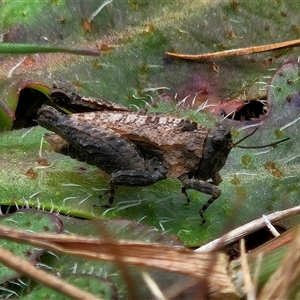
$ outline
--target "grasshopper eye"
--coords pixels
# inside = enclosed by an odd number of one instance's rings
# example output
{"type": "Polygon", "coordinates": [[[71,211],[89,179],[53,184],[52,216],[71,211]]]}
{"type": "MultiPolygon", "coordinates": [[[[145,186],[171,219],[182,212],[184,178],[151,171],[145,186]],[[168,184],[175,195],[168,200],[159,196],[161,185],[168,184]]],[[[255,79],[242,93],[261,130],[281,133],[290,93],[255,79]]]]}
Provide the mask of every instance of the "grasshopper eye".
{"type": "Polygon", "coordinates": [[[215,150],[218,150],[224,148],[224,146],[226,146],[228,142],[227,143],[227,139],[226,136],[220,134],[220,135],[213,136],[212,139],[212,145],[215,150]]]}
{"type": "Polygon", "coordinates": [[[57,120],[58,117],[56,112],[52,107],[44,106],[38,111],[38,117],[39,115],[40,122],[46,120],[53,121],[57,120]]]}

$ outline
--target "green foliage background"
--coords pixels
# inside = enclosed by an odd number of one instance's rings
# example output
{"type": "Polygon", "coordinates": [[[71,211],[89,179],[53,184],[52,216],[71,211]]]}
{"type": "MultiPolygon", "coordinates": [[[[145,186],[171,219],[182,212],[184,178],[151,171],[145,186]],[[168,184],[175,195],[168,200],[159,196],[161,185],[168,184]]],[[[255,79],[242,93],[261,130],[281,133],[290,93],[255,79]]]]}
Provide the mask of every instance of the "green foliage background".
{"type": "MultiPolygon", "coordinates": [[[[178,236],[186,245],[195,246],[217,237],[223,232],[269,212],[293,206],[298,203],[299,187],[297,121],[285,129],[281,128],[299,118],[299,72],[297,63],[287,63],[276,72],[283,63],[298,60],[299,50],[295,49],[200,62],[173,61],[164,56],[164,51],[177,51],[181,53],[202,53],[276,42],[299,38],[299,9],[297,1],[230,1],[116,0],[104,7],[91,23],[91,31],[86,30],[83,24],[100,5],[98,1],[48,1],[2,1],[0,8],[0,29],[4,42],[17,43],[32,43],[105,49],[98,58],[75,56],[68,54],[41,54],[32,56],[33,61],[25,64],[21,55],[2,55],[0,70],[0,128],[0,178],[1,184],[0,197],[2,205],[24,205],[49,211],[57,211],[71,216],[92,219],[128,218],[152,226],[169,234],[178,236]],[[221,184],[222,196],[206,212],[207,223],[199,227],[198,211],[208,197],[195,191],[189,191],[192,200],[189,206],[184,206],[185,198],[181,193],[179,182],[167,180],[145,188],[119,188],[114,207],[110,209],[93,208],[92,204],[99,202],[98,196],[107,186],[109,178],[93,167],[52,152],[47,144],[43,143],[41,154],[51,165],[45,167],[39,164],[40,143],[45,130],[39,127],[10,131],[20,91],[28,85],[45,92],[54,84],[62,85],[83,95],[101,97],[132,107],[143,107],[146,100],[157,99],[163,92],[182,101],[180,96],[195,93],[203,81],[209,93],[208,97],[216,97],[225,101],[232,99],[266,99],[269,110],[268,115],[257,121],[262,123],[260,130],[245,143],[250,145],[268,143],[288,136],[292,139],[274,149],[262,150],[250,150],[234,149],[221,173],[224,180],[221,184]],[[275,163],[276,170],[265,169],[269,162],[275,163]],[[288,95],[293,95],[292,102],[285,101],[288,95]]],[[[186,109],[178,109],[174,103],[160,101],[155,111],[169,112],[190,118],[200,123],[212,125],[219,117],[197,112],[197,107],[186,109]]],[[[231,121],[231,125],[236,139],[244,135],[247,130],[239,130],[247,124],[231,121]]],[[[70,226],[67,231],[75,230],[70,226]]]]}

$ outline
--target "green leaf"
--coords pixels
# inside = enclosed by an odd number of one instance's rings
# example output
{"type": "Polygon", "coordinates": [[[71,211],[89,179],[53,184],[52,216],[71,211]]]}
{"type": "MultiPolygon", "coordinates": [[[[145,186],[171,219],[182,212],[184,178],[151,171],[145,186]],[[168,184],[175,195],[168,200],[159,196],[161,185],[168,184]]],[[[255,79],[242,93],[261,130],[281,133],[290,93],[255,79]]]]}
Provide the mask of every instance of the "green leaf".
{"type": "MultiPolygon", "coordinates": [[[[94,276],[86,274],[79,274],[81,275],[75,274],[77,275],[70,275],[65,277],[68,283],[78,286],[82,287],[102,299],[117,299],[117,293],[116,288],[111,281],[102,277],[98,276],[94,276]]],[[[47,287],[44,286],[40,286],[34,290],[30,294],[21,297],[24,299],[46,299],[63,300],[67,299],[65,296],[47,287]]]]}
{"type": "MultiPolygon", "coordinates": [[[[207,220],[205,226],[199,226],[198,211],[209,197],[194,191],[188,191],[192,200],[190,206],[184,206],[185,198],[180,191],[180,182],[165,180],[149,187],[137,188],[119,187],[113,208],[92,207],[96,203],[106,203],[107,197],[98,198],[108,186],[109,178],[95,168],[55,153],[44,142],[41,159],[39,152],[42,135],[47,131],[39,127],[11,132],[2,132],[0,136],[1,205],[25,205],[68,214],[77,217],[91,219],[114,218],[128,218],[153,226],[166,233],[178,236],[187,245],[199,245],[218,236],[224,231],[255,218],[264,213],[291,206],[298,202],[299,188],[297,122],[298,112],[299,75],[298,64],[288,63],[275,73],[283,62],[299,59],[297,49],[273,52],[223,59],[201,63],[171,60],[164,55],[164,51],[176,51],[182,53],[201,53],[277,42],[299,37],[298,15],[299,10],[297,1],[288,0],[271,3],[247,1],[215,1],[211,2],[178,0],[152,1],[139,0],[117,1],[108,4],[89,22],[102,3],[95,1],[75,1],[55,0],[41,3],[26,0],[3,2],[0,9],[2,39],[4,43],[35,44],[47,44],[51,47],[101,49],[101,58],[82,57],[65,54],[41,54],[29,56],[2,56],[0,70],[0,130],[12,129],[18,103],[24,101],[24,109],[34,113],[37,109],[33,98],[22,95],[24,89],[40,89],[46,100],[52,84],[62,85],[83,95],[106,98],[133,107],[142,107],[146,101],[157,100],[158,106],[153,111],[169,112],[190,118],[202,124],[213,126],[216,117],[198,112],[211,104],[205,100],[214,101],[216,114],[229,113],[223,107],[233,104],[226,99],[236,100],[238,108],[244,100],[261,99],[269,104],[268,116],[258,118],[263,123],[258,132],[243,144],[260,145],[291,136],[291,141],[278,145],[275,149],[257,150],[233,149],[221,174],[224,180],[220,185],[223,195],[204,213],[207,220]],[[178,103],[191,109],[176,108],[178,103]]],[[[236,140],[243,136],[249,129],[239,132],[239,128],[252,122],[237,123],[232,120],[233,133],[236,140]]],[[[74,266],[76,260],[66,257],[69,262],[68,266],[74,266]]],[[[118,283],[118,290],[122,291],[122,285],[118,283]]],[[[75,229],[75,222],[69,229],[75,229]]]]}
{"type": "MultiPolygon", "coordinates": [[[[62,231],[62,223],[60,219],[55,215],[50,213],[40,211],[36,211],[27,209],[24,209],[12,214],[2,215],[0,218],[0,225],[10,226],[21,229],[28,230],[36,232],[42,232],[49,233],[54,232],[58,233],[62,231]]],[[[22,244],[2,239],[0,242],[1,246],[19,256],[25,259],[30,261],[37,262],[38,259],[43,252],[43,249],[37,249],[32,246],[22,244]]],[[[13,270],[1,265],[0,272],[0,280],[1,284],[7,283],[11,280],[15,280],[21,276],[13,270]]]]}
{"type": "MultiPolygon", "coordinates": [[[[269,69],[278,67],[284,61],[297,58],[297,53],[292,51],[283,54],[277,51],[249,56],[230,58],[204,63],[195,63],[171,60],[164,56],[165,51],[175,50],[185,53],[200,53],[247,46],[264,44],[283,40],[297,38],[297,6],[293,0],[277,2],[267,8],[265,3],[253,5],[243,0],[237,4],[226,2],[209,3],[195,0],[187,2],[183,0],[175,2],[171,0],[162,1],[115,1],[106,5],[91,21],[91,30],[87,32],[81,20],[88,20],[97,10],[101,4],[95,1],[84,2],[83,1],[50,1],[45,13],[39,13],[44,7],[26,0],[18,10],[14,1],[6,3],[2,13],[4,41],[18,43],[35,43],[43,38],[51,44],[62,46],[86,46],[93,49],[97,44],[102,54],[100,58],[93,59],[66,55],[36,55],[33,62],[25,65],[20,57],[10,58],[0,69],[2,78],[0,99],[14,112],[18,99],[17,90],[14,96],[10,94],[11,82],[22,90],[24,80],[39,82],[49,86],[55,83],[63,84],[84,95],[99,96],[128,105],[143,106],[151,97],[155,99],[162,93],[166,93],[177,103],[186,98],[185,105],[201,106],[208,98],[215,105],[223,107],[229,104],[224,99],[234,99],[240,101],[259,98],[265,95],[266,77],[271,75],[269,69]],[[12,79],[6,80],[7,73],[12,79]],[[38,23],[40,31],[35,30],[38,23]],[[21,17],[25,10],[25,17],[21,17]],[[15,17],[8,18],[9,14],[15,17]],[[34,18],[30,17],[35,12],[34,18]]],[[[4,128],[11,128],[12,119],[7,119],[4,128]]]]}

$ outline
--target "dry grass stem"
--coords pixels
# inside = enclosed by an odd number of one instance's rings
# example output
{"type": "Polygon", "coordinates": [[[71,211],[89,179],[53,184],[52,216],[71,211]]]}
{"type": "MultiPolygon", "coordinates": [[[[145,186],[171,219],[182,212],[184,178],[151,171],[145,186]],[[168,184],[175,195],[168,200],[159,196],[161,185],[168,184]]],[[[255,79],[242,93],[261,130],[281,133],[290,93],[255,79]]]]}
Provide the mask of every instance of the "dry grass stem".
{"type": "Polygon", "coordinates": [[[258,300],[293,299],[297,298],[291,296],[290,294],[294,287],[298,285],[300,274],[300,233],[298,229],[294,234],[294,238],[290,245],[287,253],[284,260],[280,266],[277,270],[272,276],[264,287],[262,291],[259,296],[258,300]]]}
{"type": "MultiPolygon", "coordinates": [[[[232,273],[229,269],[229,258],[227,254],[215,250],[240,239],[244,236],[266,226],[264,218],[260,218],[232,231],[220,238],[194,251],[181,247],[177,247],[133,241],[117,240],[109,238],[91,238],[73,235],[58,234],[33,233],[4,226],[0,226],[0,238],[11,240],[28,244],[57,253],[101,261],[115,262],[120,267],[128,265],[134,265],[140,267],[146,267],[193,276],[199,284],[203,284],[208,295],[213,299],[236,299],[247,294],[249,299],[255,299],[255,291],[257,274],[254,278],[255,284],[251,280],[247,260],[251,262],[260,258],[262,254],[273,250],[283,244],[290,243],[298,232],[294,230],[290,230],[269,242],[267,248],[260,247],[260,251],[255,250],[245,259],[246,255],[243,249],[241,262],[237,262],[237,270],[232,273]],[[242,265],[243,271],[239,278],[235,279],[242,265]]],[[[288,260],[281,266],[275,279],[281,281],[275,286],[282,286],[281,294],[287,293],[287,288],[297,277],[300,272],[300,255],[289,254],[289,258],[293,263],[288,260]],[[282,278],[284,273],[288,274],[287,279],[282,278]]],[[[0,253],[0,261],[19,272],[29,276],[48,286],[54,287],[55,280],[59,280],[57,284],[59,289],[62,281],[54,276],[45,279],[45,275],[34,276],[28,273],[29,268],[20,269],[21,263],[12,264],[17,259],[13,254],[13,260],[5,257],[4,248],[0,253]],[[45,283],[41,278],[46,280],[45,283]]],[[[268,219],[272,222],[300,213],[300,206],[293,208],[268,215],[268,219]]],[[[147,276],[144,276],[147,282],[158,299],[166,299],[165,292],[160,292],[147,276]]],[[[293,244],[294,249],[300,254],[300,237],[293,244]]],[[[44,272],[32,266],[35,272],[44,272]]],[[[263,296],[269,293],[266,286],[263,296]]],[[[79,299],[86,299],[81,295],[79,299]]],[[[261,299],[271,299],[271,297],[261,299]]],[[[61,291],[66,293],[69,291],[61,291]]]]}
{"type": "Polygon", "coordinates": [[[92,294],[84,291],[82,289],[72,285],[63,280],[40,269],[34,266],[29,262],[20,258],[11,252],[0,247],[0,260],[1,264],[13,269],[18,272],[31,278],[38,282],[74,299],[85,300],[101,300],[100,298],[96,297],[92,294]]]}
{"type": "Polygon", "coordinates": [[[232,56],[244,55],[262,52],[292,47],[300,46],[300,39],[296,40],[295,40],[283,42],[272,44],[256,46],[228,50],[210,53],[200,54],[194,55],[184,54],[180,54],[169,52],[165,52],[165,54],[173,58],[198,61],[203,60],[217,58],[232,56]]]}
{"type": "Polygon", "coordinates": [[[147,286],[156,300],[168,300],[164,295],[160,289],[158,285],[150,275],[148,272],[144,271],[142,271],[141,273],[144,281],[147,286]]]}
{"type": "Polygon", "coordinates": [[[241,265],[243,274],[244,284],[247,296],[247,300],[255,300],[256,298],[256,290],[252,280],[250,272],[247,258],[245,246],[245,240],[243,239],[240,240],[241,261],[241,265]]]}
{"type": "MultiPolygon", "coordinates": [[[[254,232],[266,226],[264,217],[260,217],[262,218],[257,219],[239,227],[225,234],[221,237],[195,250],[197,252],[202,252],[213,251],[224,248],[226,246],[244,237],[249,234],[254,232]]],[[[298,214],[300,213],[300,205],[292,208],[267,215],[268,220],[272,223],[298,214]]]]}
{"type": "Polygon", "coordinates": [[[208,293],[217,297],[217,295],[231,295],[231,299],[240,292],[234,286],[228,273],[228,267],[229,259],[226,254],[217,252],[203,253],[199,253],[183,248],[177,248],[170,246],[129,241],[102,240],[97,238],[88,238],[80,236],[60,234],[31,233],[13,229],[5,226],[0,226],[0,237],[18,242],[22,242],[55,252],[90,259],[102,261],[109,261],[121,264],[126,264],[144,267],[148,267],[187,275],[207,281],[208,293]]]}

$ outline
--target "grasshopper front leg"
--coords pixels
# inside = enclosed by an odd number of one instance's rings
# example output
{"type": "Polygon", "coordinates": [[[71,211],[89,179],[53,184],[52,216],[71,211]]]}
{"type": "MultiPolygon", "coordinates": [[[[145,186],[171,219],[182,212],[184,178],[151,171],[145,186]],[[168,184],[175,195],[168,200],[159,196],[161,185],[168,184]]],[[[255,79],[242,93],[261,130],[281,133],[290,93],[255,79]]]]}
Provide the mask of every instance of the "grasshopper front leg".
{"type": "Polygon", "coordinates": [[[190,201],[186,192],[187,189],[193,189],[199,191],[199,192],[211,195],[211,197],[207,201],[202,207],[199,212],[199,215],[203,222],[199,225],[203,225],[206,221],[203,215],[203,214],[206,210],[215,200],[219,198],[221,194],[221,190],[215,185],[212,183],[196,179],[190,179],[186,178],[184,179],[180,179],[183,184],[182,191],[187,197],[187,205],[190,201]]]}

